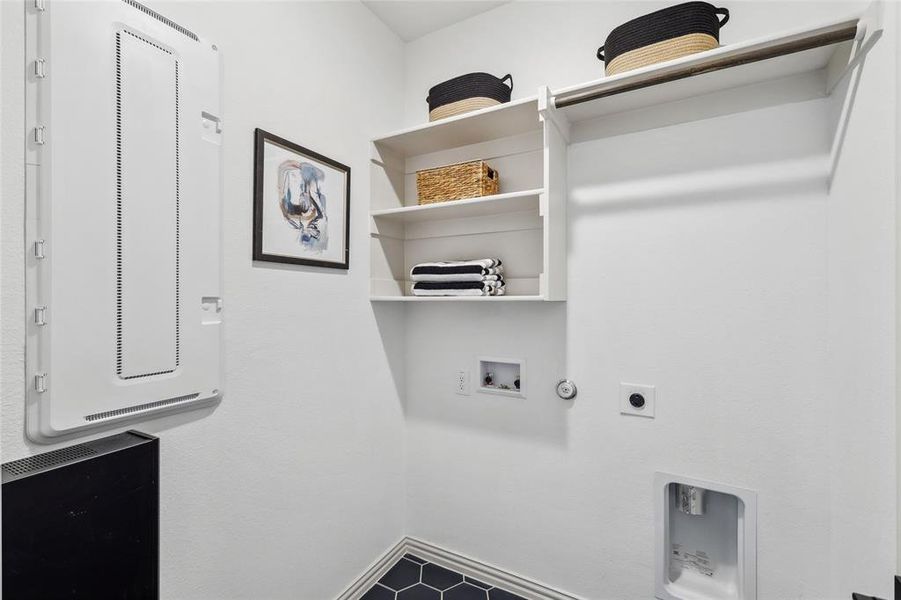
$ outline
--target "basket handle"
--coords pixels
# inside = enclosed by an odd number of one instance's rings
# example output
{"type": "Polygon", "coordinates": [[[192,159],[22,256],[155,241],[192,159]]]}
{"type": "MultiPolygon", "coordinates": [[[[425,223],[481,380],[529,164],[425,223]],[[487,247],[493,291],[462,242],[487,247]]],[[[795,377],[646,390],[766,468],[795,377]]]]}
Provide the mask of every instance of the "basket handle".
{"type": "Polygon", "coordinates": [[[603,61],[605,61],[604,48],[606,47],[602,45],[598,48],[597,52],[597,56],[598,60],[603,61]]]}
{"type": "Polygon", "coordinates": [[[730,15],[729,9],[723,7],[719,8],[715,8],[714,13],[718,15],[722,15],[723,18],[719,21],[719,27],[721,28],[729,21],[730,15]]]}

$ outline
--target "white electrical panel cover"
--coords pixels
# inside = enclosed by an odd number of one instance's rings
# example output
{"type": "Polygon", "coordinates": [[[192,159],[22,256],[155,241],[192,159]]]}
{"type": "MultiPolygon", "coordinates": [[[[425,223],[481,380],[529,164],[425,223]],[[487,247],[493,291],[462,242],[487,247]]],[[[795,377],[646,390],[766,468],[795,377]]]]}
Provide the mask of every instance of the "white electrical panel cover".
{"type": "Polygon", "coordinates": [[[208,404],[221,396],[222,295],[221,290],[221,180],[220,59],[218,49],[186,28],[131,0],[112,0],[84,2],[29,0],[27,10],[27,225],[27,431],[37,441],[208,404]]]}

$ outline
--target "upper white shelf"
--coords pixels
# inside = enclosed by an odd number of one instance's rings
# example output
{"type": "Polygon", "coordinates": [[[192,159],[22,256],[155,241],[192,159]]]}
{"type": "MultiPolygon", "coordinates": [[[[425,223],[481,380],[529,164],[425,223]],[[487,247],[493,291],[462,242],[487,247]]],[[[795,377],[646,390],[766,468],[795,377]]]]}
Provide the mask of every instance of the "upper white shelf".
{"type": "Polygon", "coordinates": [[[534,96],[486,108],[398,131],[373,140],[374,144],[402,157],[421,155],[539,130],[541,126],[538,117],[538,98],[534,96]]]}
{"type": "Polygon", "coordinates": [[[468,199],[442,202],[429,204],[371,211],[371,216],[376,218],[406,223],[476,217],[534,210],[537,214],[539,206],[539,197],[543,189],[534,189],[468,199]]]}
{"type": "Polygon", "coordinates": [[[826,68],[842,44],[847,44],[858,36],[860,19],[855,17],[810,28],[796,30],[734,44],[555,91],[553,95],[555,106],[572,124],[606,115],[680,100],[713,92],[777,79],[826,68]]]}

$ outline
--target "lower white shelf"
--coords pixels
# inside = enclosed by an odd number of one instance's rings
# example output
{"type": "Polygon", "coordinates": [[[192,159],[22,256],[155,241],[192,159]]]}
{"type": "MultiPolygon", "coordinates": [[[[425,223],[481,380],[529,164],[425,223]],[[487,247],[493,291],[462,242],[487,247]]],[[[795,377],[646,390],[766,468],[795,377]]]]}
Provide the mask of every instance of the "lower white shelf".
{"type": "Polygon", "coordinates": [[[370,296],[370,302],[445,302],[449,301],[456,302],[512,302],[547,301],[543,296],[535,295],[509,295],[505,296],[429,296],[425,297],[415,296],[370,296]]]}

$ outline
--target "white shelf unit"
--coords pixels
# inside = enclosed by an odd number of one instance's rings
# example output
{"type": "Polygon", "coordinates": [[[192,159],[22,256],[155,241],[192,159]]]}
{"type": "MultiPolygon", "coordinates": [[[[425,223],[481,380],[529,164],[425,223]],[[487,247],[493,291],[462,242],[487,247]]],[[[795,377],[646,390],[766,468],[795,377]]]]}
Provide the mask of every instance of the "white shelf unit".
{"type": "Polygon", "coordinates": [[[371,168],[372,192],[370,227],[371,239],[371,301],[435,302],[458,301],[499,302],[565,300],[565,184],[566,142],[551,117],[550,96],[545,88],[543,96],[524,99],[408,129],[373,140],[371,168]],[[499,257],[505,265],[506,295],[497,297],[413,297],[410,291],[409,270],[418,262],[471,259],[499,257]],[[500,174],[500,191],[497,195],[425,205],[418,205],[416,171],[470,160],[486,160],[500,174]]]}
{"type": "Polygon", "coordinates": [[[746,41],[551,92],[543,88],[533,97],[411,128],[372,140],[371,293],[372,301],[519,301],[566,300],[566,154],[572,128],[585,124],[593,136],[598,130],[588,125],[614,121],[606,117],[656,106],[675,106],[678,101],[722,91],[766,84],[788,87],[790,78],[810,77],[821,84],[812,93],[828,96],[881,36],[881,4],[874,2],[862,15],[746,41]],[[507,269],[507,297],[421,298],[409,296],[408,270],[417,262],[486,257],[501,257],[507,269]],[[501,193],[495,196],[417,207],[415,171],[476,158],[486,160],[501,173],[501,193]]]}

